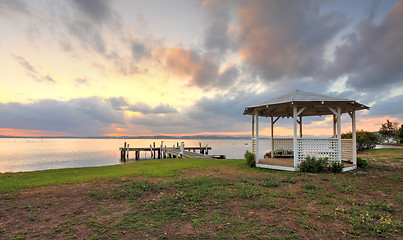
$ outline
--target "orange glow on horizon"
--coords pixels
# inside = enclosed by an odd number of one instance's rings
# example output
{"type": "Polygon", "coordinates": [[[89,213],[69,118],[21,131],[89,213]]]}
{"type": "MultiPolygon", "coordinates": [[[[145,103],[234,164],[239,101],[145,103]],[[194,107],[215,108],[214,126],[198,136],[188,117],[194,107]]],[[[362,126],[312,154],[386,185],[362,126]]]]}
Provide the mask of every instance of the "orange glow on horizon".
{"type": "Polygon", "coordinates": [[[123,136],[125,135],[114,133],[110,133],[112,134],[105,134],[105,136],[116,137],[123,136]]]}
{"type": "MultiPolygon", "coordinates": [[[[157,136],[161,135],[166,136],[185,136],[208,135],[237,136],[251,136],[251,130],[247,131],[227,132],[213,132],[179,133],[156,133],[149,129],[143,129],[143,134],[140,133],[134,134],[130,127],[127,128],[114,125],[114,127],[109,129],[109,133],[98,135],[101,136],[120,137],[127,136],[157,136]]],[[[71,137],[76,135],[67,132],[24,129],[0,128],[0,136],[35,137],[61,137],[66,136],[71,137]]],[[[393,122],[400,120],[389,116],[385,116],[369,118],[360,116],[357,121],[357,131],[361,130],[373,132],[378,131],[382,124],[388,119],[393,122]]],[[[303,135],[318,136],[331,136],[333,132],[331,125],[326,123],[326,120],[316,122],[323,124],[317,124],[315,123],[307,125],[303,125],[303,135]]],[[[293,136],[292,123],[291,125],[286,127],[274,126],[274,137],[286,137],[293,136]]],[[[271,132],[270,128],[266,122],[259,123],[259,137],[270,137],[271,132]]],[[[351,121],[343,120],[342,123],[342,133],[346,133],[351,131],[351,121]]],[[[248,124],[247,128],[250,128],[250,124],[248,124]]],[[[299,127],[298,129],[298,135],[299,133],[299,127]]]]}
{"type": "Polygon", "coordinates": [[[7,136],[27,137],[38,137],[42,136],[45,137],[72,136],[74,136],[70,134],[65,132],[51,131],[40,130],[24,129],[16,129],[4,128],[0,128],[0,135],[7,136]]]}

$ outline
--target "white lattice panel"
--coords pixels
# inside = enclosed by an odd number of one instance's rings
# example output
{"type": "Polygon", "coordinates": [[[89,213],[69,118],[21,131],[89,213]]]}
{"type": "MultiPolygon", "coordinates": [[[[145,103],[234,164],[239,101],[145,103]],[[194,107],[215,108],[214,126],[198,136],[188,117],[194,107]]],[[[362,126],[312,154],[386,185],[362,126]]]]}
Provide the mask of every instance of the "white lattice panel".
{"type": "Polygon", "coordinates": [[[329,161],[337,161],[338,157],[337,148],[338,144],[338,140],[335,138],[317,139],[319,138],[301,138],[297,140],[298,163],[298,165],[302,161],[306,159],[306,157],[310,156],[318,158],[323,158],[327,157],[329,161]]]}
{"type": "Polygon", "coordinates": [[[353,162],[353,140],[351,139],[343,139],[341,140],[342,144],[342,160],[345,161],[353,162]]]}
{"type": "Polygon", "coordinates": [[[293,148],[293,138],[274,138],[274,150],[285,149],[292,150],[293,148]]]}
{"type": "Polygon", "coordinates": [[[274,138],[274,142],[273,147],[275,157],[276,156],[293,156],[293,138],[274,138]]]}

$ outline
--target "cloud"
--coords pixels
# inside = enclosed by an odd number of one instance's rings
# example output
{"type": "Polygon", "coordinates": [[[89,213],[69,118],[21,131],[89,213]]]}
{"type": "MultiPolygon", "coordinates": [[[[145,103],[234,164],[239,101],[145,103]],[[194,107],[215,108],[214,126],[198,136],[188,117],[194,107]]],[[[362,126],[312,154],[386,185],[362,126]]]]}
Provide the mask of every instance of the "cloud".
{"type": "Polygon", "coordinates": [[[151,106],[147,104],[142,102],[138,102],[134,104],[130,104],[127,99],[121,96],[119,97],[112,97],[105,100],[116,110],[136,112],[144,114],[162,114],[175,113],[179,112],[172,106],[168,104],[165,104],[161,103],[155,107],[151,107],[151,106]]]}
{"type": "Polygon", "coordinates": [[[211,52],[214,52],[219,58],[223,56],[234,44],[234,40],[231,35],[230,29],[231,13],[236,11],[237,3],[233,1],[221,0],[223,1],[203,1],[203,9],[206,16],[205,19],[205,29],[203,43],[206,48],[211,52]]]}
{"type": "Polygon", "coordinates": [[[153,115],[147,114],[132,116],[130,120],[131,124],[138,126],[139,129],[147,129],[153,131],[147,134],[195,134],[203,132],[242,132],[249,131],[250,127],[250,116],[246,117],[242,115],[244,109],[248,104],[251,105],[261,101],[262,95],[257,95],[242,91],[229,94],[217,94],[210,98],[204,97],[198,100],[193,104],[183,109],[179,112],[168,115],[153,115]]]}
{"type": "Polygon", "coordinates": [[[175,113],[179,112],[172,106],[168,104],[165,104],[161,103],[155,107],[151,107],[151,106],[147,104],[142,102],[138,102],[134,104],[130,104],[126,98],[122,97],[112,97],[105,100],[114,108],[112,109],[118,110],[136,112],[144,114],[164,114],[175,113]]]}
{"type": "MultiPolygon", "coordinates": [[[[100,0],[72,0],[68,6],[63,6],[63,8],[71,7],[71,11],[62,11],[63,15],[57,16],[61,21],[62,26],[66,27],[65,31],[67,31],[63,38],[58,37],[61,48],[68,52],[73,52],[75,49],[72,38],[77,40],[79,45],[85,50],[95,51],[106,59],[112,59],[118,57],[118,54],[113,50],[111,42],[110,35],[124,38],[124,33],[122,32],[121,17],[114,9],[112,5],[112,1],[100,0]]],[[[57,31],[52,31],[52,33],[59,32],[61,28],[59,26],[57,31]]]]}
{"type": "Polygon", "coordinates": [[[329,66],[328,74],[335,77],[348,76],[346,84],[350,87],[361,90],[378,91],[386,89],[395,84],[403,84],[403,70],[402,66],[403,58],[403,2],[399,0],[385,16],[379,26],[369,17],[360,21],[356,26],[356,31],[343,37],[343,42],[336,49],[334,55],[335,58],[334,63],[329,66]]]}
{"type": "Polygon", "coordinates": [[[89,86],[89,83],[87,79],[83,78],[76,78],[75,81],[76,85],[81,86],[79,85],[84,85],[89,86]]]}
{"type": "Polygon", "coordinates": [[[46,75],[41,78],[41,79],[46,81],[49,82],[56,83],[56,82],[50,75],[46,75]]]}
{"type": "Polygon", "coordinates": [[[81,16],[85,17],[89,19],[93,22],[96,23],[100,23],[98,22],[104,23],[112,19],[113,15],[113,12],[110,6],[110,1],[104,0],[73,0],[74,5],[79,12],[81,16]]]}
{"type": "Polygon", "coordinates": [[[382,100],[376,101],[376,102],[371,108],[369,112],[370,117],[371,116],[384,116],[382,115],[396,116],[402,119],[403,119],[402,102],[403,104],[403,94],[400,95],[392,97],[388,97],[382,100]]]}
{"type": "Polygon", "coordinates": [[[39,82],[43,82],[56,83],[56,82],[49,74],[43,75],[38,72],[35,67],[24,58],[23,57],[12,54],[12,55],[17,61],[25,70],[26,74],[32,78],[33,79],[39,82]]]}
{"type": "Polygon", "coordinates": [[[113,97],[105,99],[100,97],[89,97],[87,98],[74,98],[67,101],[61,101],[49,99],[44,99],[28,103],[8,102],[10,103],[0,103],[0,120],[2,128],[19,129],[26,129],[63,132],[67,135],[86,136],[97,136],[109,133],[115,129],[116,125],[126,128],[136,128],[133,124],[150,127],[141,129],[146,130],[158,128],[163,132],[168,132],[174,128],[179,134],[186,127],[192,124],[191,120],[185,124],[182,115],[173,107],[167,104],[159,104],[155,108],[143,103],[130,104],[124,97],[113,97]],[[126,116],[127,111],[141,112],[144,115],[130,117],[126,116]],[[160,124],[156,127],[154,124],[160,124]]]}
{"type": "Polygon", "coordinates": [[[145,103],[140,102],[132,105],[130,105],[128,106],[127,110],[129,110],[133,112],[139,112],[145,114],[160,114],[177,113],[178,111],[173,107],[168,104],[162,104],[162,103],[155,107],[152,107],[145,103]]]}
{"type": "Polygon", "coordinates": [[[13,54],[12,56],[17,60],[20,65],[24,67],[27,71],[33,73],[37,73],[36,69],[25,59],[23,57],[19,56],[13,54]]]}
{"type": "Polygon", "coordinates": [[[68,23],[68,29],[70,34],[78,39],[80,44],[84,49],[88,49],[93,50],[104,56],[108,54],[106,45],[104,39],[100,33],[100,29],[94,28],[94,26],[88,22],[77,20],[78,21],[68,23]]]}
{"type": "MultiPolygon", "coordinates": [[[[144,125],[148,126],[147,131],[156,123],[160,124],[159,128],[167,131],[173,127],[169,124],[176,124],[178,133],[180,128],[184,128],[182,115],[173,106],[166,104],[162,104],[152,107],[144,103],[140,103],[131,104],[123,97],[112,97],[107,99],[100,97],[89,97],[85,98],[74,98],[67,101],[61,101],[49,99],[44,99],[28,103],[8,102],[10,103],[0,103],[0,120],[2,128],[38,130],[64,132],[68,135],[87,136],[98,136],[113,132],[117,125],[126,128],[136,127],[131,124],[144,125]],[[136,115],[128,118],[127,111],[138,112],[143,113],[140,116],[136,115]]],[[[192,124],[191,120],[188,124],[192,124]]]]}
{"type": "Polygon", "coordinates": [[[219,88],[225,86],[227,87],[237,80],[238,72],[237,66],[229,66],[221,72],[220,71],[219,66],[211,57],[200,54],[194,50],[177,48],[169,49],[165,57],[165,63],[169,70],[181,77],[189,77],[188,86],[195,86],[205,90],[209,90],[219,88]]]}
{"type": "Polygon", "coordinates": [[[52,131],[58,131],[81,136],[86,135],[99,135],[104,133],[105,129],[113,124],[124,124],[124,113],[114,110],[108,102],[99,97],[92,97],[88,98],[78,98],[67,101],[61,101],[45,99],[30,103],[18,103],[14,102],[6,103],[0,103],[0,120],[3,128],[28,129],[52,131]]]}
{"type": "Polygon", "coordinates": [[[10,14],[11,12],[16,13],[29,14],[29,9],[25,2],[20,0],[11,0],[13,1],[7,0],[0,0],[0,16],[6,16],[11,17],[15,14],[10,14]]]}
{"type": "MultiPolygon", "coordinates": [[[[57,36],[60,48],[76,57],[84,55],[83,49],[91,59],[94,53],[99,54],[106,62],[105,66],[110,67],[119,74],[128,75],[139,73],[145,73],[147,70],[138,66],[137,63],[151,56],[151,44],[142,41],[135,37],[122,26],[122,17],[120,12],[115,11],[113,3],[115,2],[102,0],[101,1],[93,0],[73,0],[71,6],[73,12],[64,14],[60,18],[65,29],[66,34],[61,38],[57,36]]],[[[89,60],[94,62],[94,59],[89,60]]]]}
{"type": "Polygon", "coordinates": [[[193,84],[201,88],[205,88],[212,82],[216,81],[218,74],[219,69],[217,65],[209,58],[200,56],[196,51],[188,49],[172,48],[174,49],[169,49],[165,59],[166,65],[174,72],[179,75],[186,76],[190,76],[191,80],[190,84],[193,84]]]}
{"type": "Polygon", "coordinates": [[[132,48],[131,46],[133,60],[134,59],[137,62],[141,61],[143,58],[151,56],[151,52],[149,48],[146,47],[144,43],[136,40],[134,40],[131,42],[132,48]]]}
{"type": "Polygon", "coordinates": [[[106,99],[112,107],[113,109],[118,110],[123,110],[129,106],[129,104],[125,98],[123,97],[111,97],[107,99],[106,99]]]}
{"type": "Polygon", "coordinates": [[[296,1],[270,1],[257,0],[245,2],[240,8],[239,13],[238,44],[240,51],[240,55],[249,66],[267,81],[271,82],[289,78],[295,79],[314,76],[319,72],[324,61],[324,52],[326,45],[330,42],[346,23],[344,18],[341,14],[332,13],[322,14],[319,10],[319,6],[316,2],[308,0],[296,1]]]}
{"type": "Polygon", "coordinates": [[[221,73],[220,72],[219,80],[217,83],[217,87],[222,87],[226,89],[230,88],[233,83],[238,79],[239,74],[239,70],[237,66],[233,65],[228,67],[221,73]]]}

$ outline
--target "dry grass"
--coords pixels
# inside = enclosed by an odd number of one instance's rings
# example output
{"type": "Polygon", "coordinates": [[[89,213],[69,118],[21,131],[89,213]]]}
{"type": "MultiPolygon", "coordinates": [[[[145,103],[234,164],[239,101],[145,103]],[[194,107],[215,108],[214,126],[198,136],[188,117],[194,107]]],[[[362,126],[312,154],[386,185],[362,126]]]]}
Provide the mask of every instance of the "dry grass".
{"type": "Polygon", "coordinates": [[[402,205],[403,201],[402,152],[380,154],[377,150],[360,156],[370,162],[368,168],[341,174],[310,174],[252,169],[237,163],[179,169],[171,176],[122,176],[69,184],[61,184],[21,189],[0,194],[0,239],[43,239],[47,238],[64,239],[258,239],[367,239],[381,238],[396,239],[402,238],[402,205]]]}

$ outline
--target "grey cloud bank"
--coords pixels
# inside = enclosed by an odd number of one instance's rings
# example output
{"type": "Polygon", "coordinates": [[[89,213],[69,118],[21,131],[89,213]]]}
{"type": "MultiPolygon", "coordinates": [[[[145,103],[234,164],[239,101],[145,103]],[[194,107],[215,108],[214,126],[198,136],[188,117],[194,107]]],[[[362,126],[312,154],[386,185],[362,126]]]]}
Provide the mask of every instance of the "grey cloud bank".
{"type": "MultiPolygon", "coordinates": [[[[147,70],[139,67],[141,62],[150,61],[177,77],[178,86],[204,91],[207,95],[198,99],[192,99],[193,105],[180,108],[165,102],[152,106],[141,100],[131,102],[124,96],[106,98],[102,96],[78,98],[63,101],[46,99],[25,103],[0,103],[0,128],[34,129],[63,132],[79,135],[102,135],[116,126],[133,129],[133,134],[146,134],[142,130],[151,129],[157,133],[185,134],[203,132],[218,132],[249,131],[250,118],[241,116],[244,108],[297,89],[357,100],[365,104],[371,104],[371,109],[366,117],[388,116],[403,120],[403,92],[393,92],[403,84],[403,1],[394,1],[390,10],[376,22],[370,13],[356,20],[344,12],[329,9],[323,11],[324,2],[307,0],[291,1],[265,1],[261,0],[241,1],[206,1],[198,5],[204,15],[201,21],[203,32],[198,44],[183,48],[181,42],[174,46],[168,46],[163,37],[159,37],[126,27],[131,24],[124,16],[118,2],[90,0],[59,2],[48,12],[52,18],[44,24],[34,12],[30,2],[0,0],[0,13],[11,20],[23,14],[28,19],[35,19],[32,24],[44,34],[50,34],[58,43],[61,50],[77,58],[101,58],[106,66],[113,68],[126,77],[134,77],[138,74],[147,74],[147,70]],[[154,54],[156,48],[161,49],[154,54]]],[[[60,82],[50,74],[41,72],[39,67],[21,53],[11,53],[23,72],[30,78],[43,84],[47,83],[56,85],[60,82]]],[[[90,79],[85,77],[75,77],[71,82],[79,88],[91,88],[90,79]]]]}

